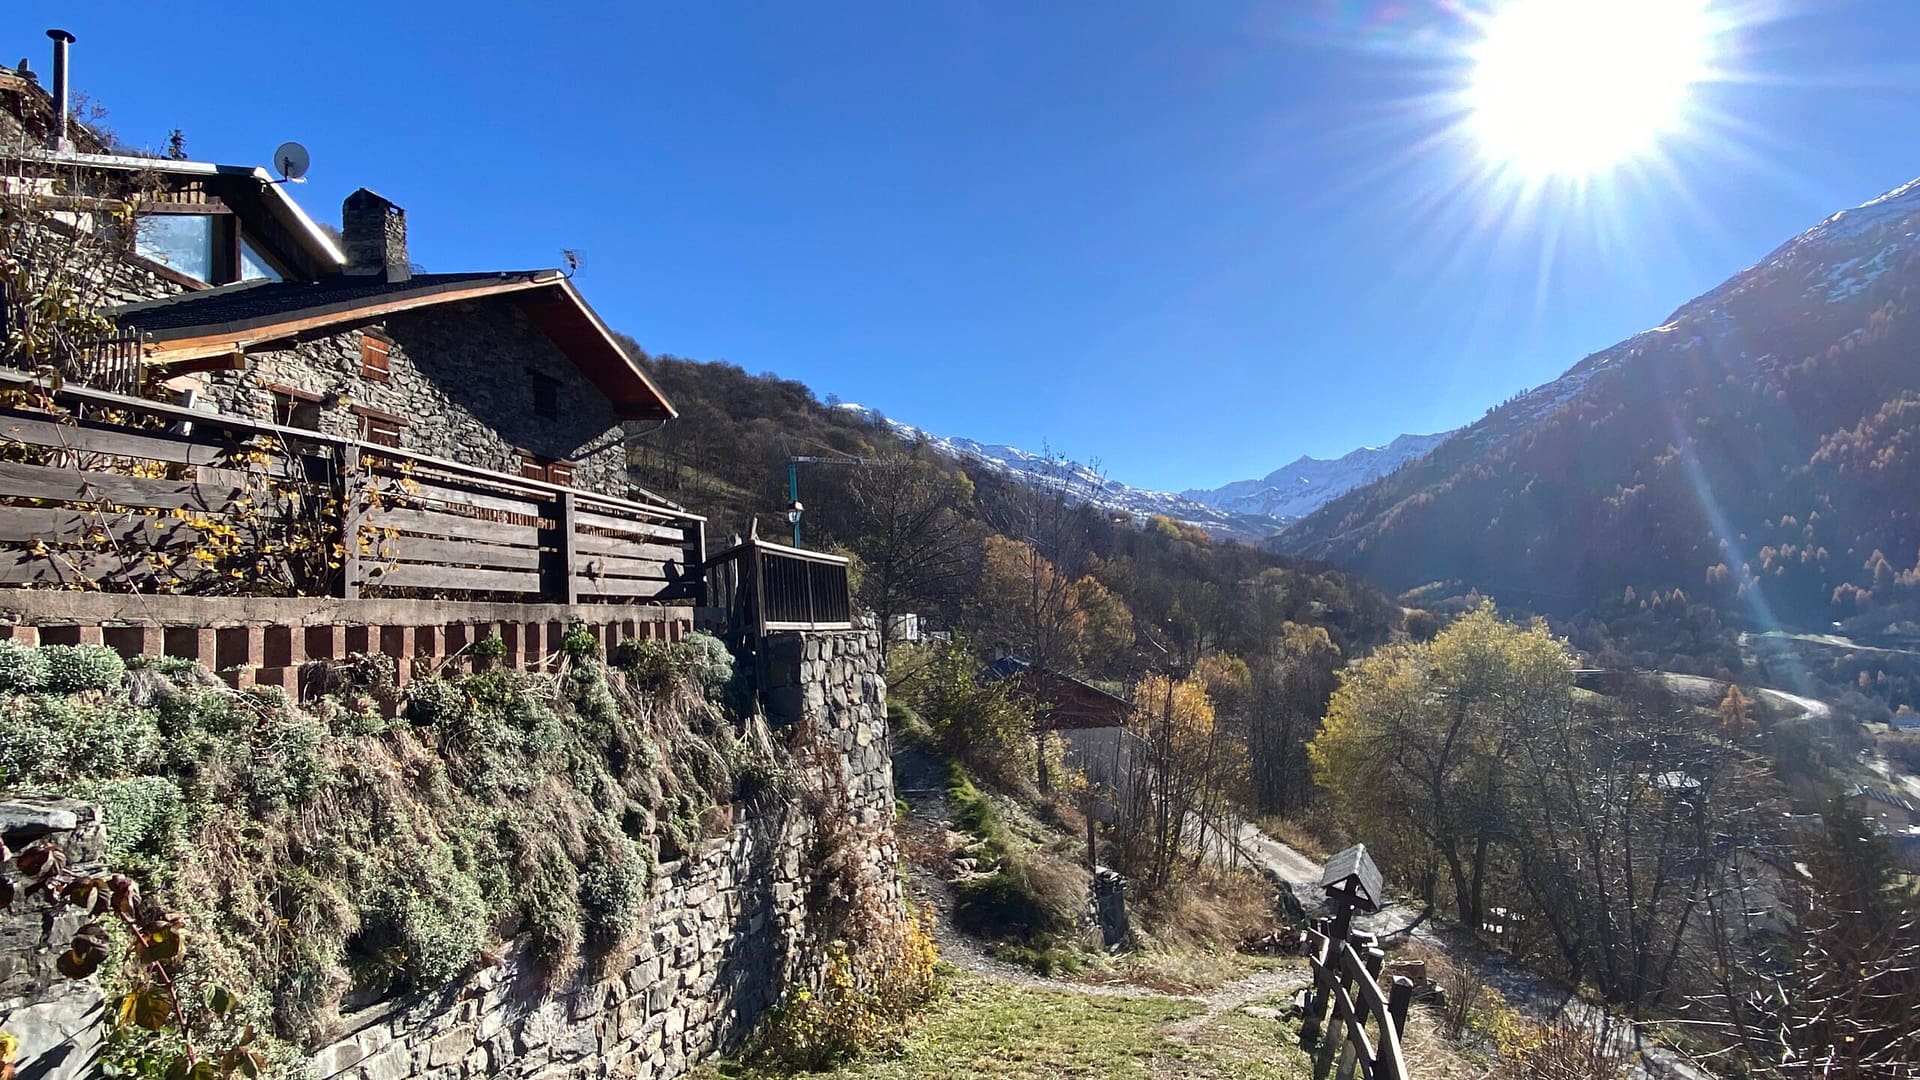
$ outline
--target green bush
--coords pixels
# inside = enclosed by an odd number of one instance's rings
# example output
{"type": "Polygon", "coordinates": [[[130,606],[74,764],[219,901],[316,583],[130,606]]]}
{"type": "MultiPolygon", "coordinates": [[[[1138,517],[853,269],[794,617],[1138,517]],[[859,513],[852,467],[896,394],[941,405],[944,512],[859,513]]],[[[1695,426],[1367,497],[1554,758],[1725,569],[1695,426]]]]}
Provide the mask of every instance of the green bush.
{"type": "Polygon", "coordinates": [[[576,663],[599,657],[601,653],[601,646],[599,641],[591,630],[580,624],[574,624],[561,638],[561,651],[570,660],[576,663]]]}
{"type": "Polygon", "coordinates": [[[604,948],[618,942],[632,927],[636,916],[647,900],[652,874],[651,856],[644,849],[623,835],[613,834],[600,837],[579,875],[580,910],[585,924],[588,945],[604,948]]]}
{"type": "Polygon", "coordinates": [[[57,693],[75,693],[89,691],[106,691],[120,687],[126,673],[125,663],[117,653],[106,647],[93,645],[43,646],[40,651],[47,665],[46,690],[57,693]]]}
{"type": "Polygon", "coordinates": [[[474,876],[458,871],[444,854],[422,866],[417,876],[393,881],[376,890],[362,916],[362,936],[375,944],[378,951],[395,959],[412,985],[437,986],[458,976],[469,966],[485,944],[487,933],[487,907],[474,876]]]}
{"type": "Polygon", "coordinates": [[[187,805],[180,789],[171,779],[163,776],[149,775],[89,782],[77,786],[75,795],[101,807],[107,835],[106,864],[121,872],[151,871],[184,836],[188,821],[187,805]]]}
{"type": "Polygon", "coordinates": [[[462,714],[467,706],[467,695],[454,683],[437,677],[414,681],[408,688],[403,714],[413,724],[428,726],[441,726],[452,722],[462,714]]]}
{"type": "Polygon", "coordinates": [[[734,657],[723,641],[711,634],[697,631],[686,638],[676,649],[684,656],[687,673],[708,700],[717,702],[723,700],[736,677],[736,663],[734,657]]]}
{"type": "Polygon", "coordinates": [[[18,693],[31,693],[45,688],[48,676],[48,662],[39,649],[10,640],[0,640],[0,690],[18,693]]]}
{"type": "Polygon", "coordinates": [[[101,700],[41,695],[0,699],[0,771],[10,784],[56,784],[84,779],[114,778],[134,775],[157,763],[161,749],[160,735],[150,714],[133,708],[124,698],[101,700]]]}
{"type": "Polygon", "coordinates": [[[657,695],[670,691],[688,672],[689,655],[663,642],[634,638],[620,642],[615,651],[614,665],[625,672],[631,685],[641,691],[657,695]]]}

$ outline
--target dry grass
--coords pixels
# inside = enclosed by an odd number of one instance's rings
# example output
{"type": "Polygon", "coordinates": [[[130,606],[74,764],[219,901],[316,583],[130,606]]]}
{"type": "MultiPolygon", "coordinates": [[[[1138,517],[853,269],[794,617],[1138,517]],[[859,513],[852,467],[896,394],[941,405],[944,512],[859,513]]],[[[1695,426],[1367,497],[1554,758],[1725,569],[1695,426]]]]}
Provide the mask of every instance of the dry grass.
{"type": "Polygon", "coordinates": [[[1331,853],[1347,846],[1348,838],[1329,811],[1315,808],[1294,816],[1286,817],[1268,815],[1257,818],[1256,823],[1268,835],[1316,860],[1325,860],[1331,853]]]}

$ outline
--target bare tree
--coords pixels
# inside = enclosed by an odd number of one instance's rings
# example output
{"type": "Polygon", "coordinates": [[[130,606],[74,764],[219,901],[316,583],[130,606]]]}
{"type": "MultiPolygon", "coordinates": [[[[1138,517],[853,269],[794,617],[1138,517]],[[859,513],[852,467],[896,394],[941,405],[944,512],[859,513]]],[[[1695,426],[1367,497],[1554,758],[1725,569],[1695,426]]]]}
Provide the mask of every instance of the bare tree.
{"type": "Polygon", "coordinates": [[[860,561],[859,600],[875,613],[881,629],[883,655],[895,637],[895,617],[919,606],[944,604],[963,592],[977,576],[981,554],[979,529],[963,515],[973,500],[972,484],[964,473],[941,468],[923,445],[882,454],[851,475],[848,492],[854,530],[851,546],[860,561]]]}

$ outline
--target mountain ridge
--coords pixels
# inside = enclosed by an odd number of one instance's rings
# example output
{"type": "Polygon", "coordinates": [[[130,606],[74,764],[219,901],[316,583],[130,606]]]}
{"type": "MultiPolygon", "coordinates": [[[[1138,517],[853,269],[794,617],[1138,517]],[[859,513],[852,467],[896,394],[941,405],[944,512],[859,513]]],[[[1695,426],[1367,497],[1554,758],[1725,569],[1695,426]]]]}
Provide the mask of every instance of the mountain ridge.
{"type": "Polygon", "coordinates": [[[1767,621],[1822,627],[1841,620],[1886,623],[1920,603],[1920,400],[1920,230],[1920,180],[1823,219],[1709,291],[1678,306],[1666,321],[1577,361],[1560,377],[1504,403],[1409,467],[1349,491],[1284,529],[1271,545],[1285,552],[1327,559],[1397,590],[1439,582],[1521,599],[1535,607],[1617,619],[1646,605],[1649,594],[1740,623],[1767,621]]]}
{"type": "Polygon", "coordinates": [[[910,441],[923,440],[949,457],[972,462],[1030,483],[1066,488],[1074,497],[1139,520],[1159,514],[1227,538],[1262,543],[1301,515],[1357,485],[1419,458],[1452,433],[1400,436],[1381,447],[1363,447],[1335,459],[1318,459],[1305,455],[1258,480],[1237,481],[1216,489],[1191,489],[1177,493],[1140,488],[1106,476],[1095,467],[1049,452],[1036,453],[1014,446],[928,432],[858,403],[840,402],[835,407],[887,425],[895,434],[910,441]],[[1279,493],[1268,491],[1276,486],[1299,485],[1279,493]]]}

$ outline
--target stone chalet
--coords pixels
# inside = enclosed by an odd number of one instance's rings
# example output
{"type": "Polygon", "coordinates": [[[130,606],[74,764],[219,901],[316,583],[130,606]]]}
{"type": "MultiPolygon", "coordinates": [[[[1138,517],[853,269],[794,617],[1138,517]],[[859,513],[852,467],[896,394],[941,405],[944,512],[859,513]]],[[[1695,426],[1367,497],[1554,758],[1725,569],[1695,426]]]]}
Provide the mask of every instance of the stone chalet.
{"type": "Polygon", "coordinates": [[[670,420],[676,410],[559,269],[416,274],[408,257],[405,211],[370,190],[355,191],[343,205],[343,243],[337,243],[290,198],[287,187],[263,169],[117,153],[82,123],[57,124],[63,109],[23,65],[0,71],[0,143],[18,164],[8,171],[82,184],[97,194],[134,198],[134,231],[106,292],[119,328],[139,341],[147,382],[195,408],[391,447],[616,497],[629,496],[624,445],[629,423],[670,420]]]}
{"type": "Polygon", "coordinates": [[[115,313],[119,326],[139,332],[147,363],[175,389],[223,412],[392,447],[618,497],[628,496],[625,428],[630,421],[664,421],[676,415],[670,403],[560,270],[413,273],[407,255],[405,212],[377,194],[362,188],[348,197],[343,210],[345,265],[339,272],[315,279],[250,280],[124,306],[115,313]]]}

